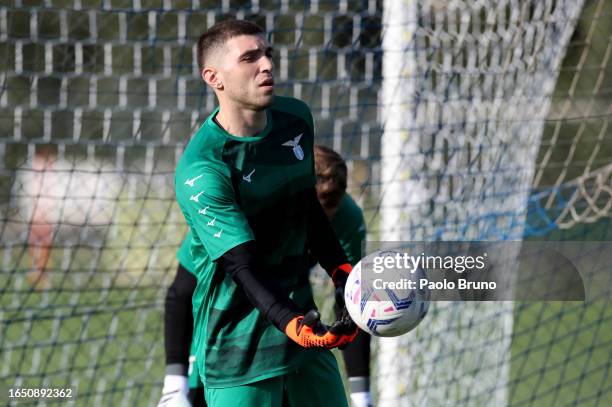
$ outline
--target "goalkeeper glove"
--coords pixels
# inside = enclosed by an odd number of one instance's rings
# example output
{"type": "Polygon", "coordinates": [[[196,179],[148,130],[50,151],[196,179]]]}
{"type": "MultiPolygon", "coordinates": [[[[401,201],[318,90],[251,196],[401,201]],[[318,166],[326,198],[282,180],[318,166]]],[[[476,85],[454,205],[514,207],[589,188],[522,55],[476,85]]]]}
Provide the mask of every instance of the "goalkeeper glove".
{"type": "Polygon", "coordinates": [[[329,349],[337,347],[344,347],[354,340],[358,332],[356,327],[352,321],[337,321],[331,326],[324,325],[320,320],[320,315],[317,311],[311,310],[304,316],[298,316],[291,319],[285,328],[285,332],[288,337],[301,346],[305,348],[325,348],[329,349]]]}
{"type": "Polygon", "coordinates": [[[335,296],[337,305],[341,308],[345,308],[344,297],[344,291],[346,283],[348,276],[352,270],[352,266],[348,263],[346,263],[339,266],[331,272],[331,276],[335,289],[335,296]]]}
{"type": "Polygon", "coordinates": [[[166,375],[164,379],[164,384],[162,392],[162,396],[157,406],[158,407],[192,407],[190,402],[187,398],[188,390],[188,380],[186,376],[178,375],[166,375]]]}
{"type": "MultiPolygon", "coordinates": [[[[332,280],[335,287],[335,293],[336,303],[340,311],[339,320],[347,330],[358,332],[356,324],[352,321],[345,304],[344,297],[344,293],[347,279],[352,270],[352,267],[348,262],[337,267],[331,274],[332,280]]],[[[338,348],[342,349],[347,345],[343,345],[338,348]]]]}

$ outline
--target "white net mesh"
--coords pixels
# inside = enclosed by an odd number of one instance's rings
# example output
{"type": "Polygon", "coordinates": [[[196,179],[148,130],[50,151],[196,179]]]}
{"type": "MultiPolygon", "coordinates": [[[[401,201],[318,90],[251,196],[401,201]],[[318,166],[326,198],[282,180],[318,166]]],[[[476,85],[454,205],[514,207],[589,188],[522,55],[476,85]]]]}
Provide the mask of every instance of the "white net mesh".
{"type": "MultiPolygon", "coordinates": [[[[562,203],[559,215],[550,211],[547,218],[553,228],[571,226],[569,219],[582,222],[599,220],[609,215],[609,166],[596,170],[595,160],[607,137],[607,120],[602,123],[594,144],[588,147],[589,159],[586,163],[574,162],[574,150],[580,149],[581,132],[563,135],[570,142],[563,168],[552,169],[549,159],[567,115],[554,116],[551,106],[576,104],[574,91],[559,100],[555,92],[563,61],[583,8],[583,1],[570,1],[392,2],[385,3],[383,40],[384,58],[382,101],[384,130],[382,156],[381,240],[519,240],[527,235],[525,227],[532,201],[538,202],[532,185],[543,188],[549,212],[555,202],[555,191],[572,189],[571,199],[562,203]],[[548,149],[539,149],[548,120],[557,128],[549,142],[548,149]],[[572,182],[566,176],[575,170],[574,165],[584,166],[585,175],[572,182]],[[553,185],[541,183],[544,173],[559,172],[553,185]],[[587,206],[577,215],[575,205],[587,206]]],[[[379,401],[381,405],[505,405],[521,399],[523,392],[516,392],[511,376],[513,325],[517,314],[512,303],[437,303],[424,322],[411,335],[381,340],[378,359],[379,401]]],[[[600,97],[589,97],[580,126],[585,127],[595,117],[590,114],[603,108],[600,97]]],[[[602,69],[592,92],[597,96],[605,75],[602,69]]],[[[595,16],[603,17],[603,2],[595,2],[595,16]]],[[[608,58],[605,54],[592,58],[606,65],[608,58]]],[[[596,30],[595,23],[588,26],[589,36],[596,30]]],[[[608,153],[603,164],[611,162],[608,153]]]]}
{"type": "MultiPolygon", "coordinates": [[[[348,159],[351,193],[364,208],[370,239],[516,239],[563,231],[577,240],[587,236],[579,227],[589,223],[604,231],[610,216],[610,88],[610,4],[604,0],[491,1],[269,0],[176,0],[27,0],[0,3],[0,256],[0,381],[3,387],[78,386],[76,405],[153,405],[158,399],[163,371],[162,302],[176,267],[175,252],[186,230],[172,193],[174,167],[191,133],[215,106],[214,95],[200,83],[193,44],[203,30],[227,17],[249,18],[265,27],[275,45],[278,93],[303,98],[314,111],[318,142],[332,146],[348,159]]],[[[609,364],[609,340],[596,335],[611,319],[605,308],[549,308],[478,305],[470,309],[441,303],[414,333],[383,346],[396,354],[381,352],[378,367],[380,400],[394,405],[550,402],[566,397],[604,403],[611,397],[604,370],[580,367],[581,379],[559,375],[559,370],[586,361],[579,355],[557,364],[560,344],[573,334],[584,345],[571,348],[609,364]],[[546,338],[548,352],[533,369],[553,370],[536,377],[522,363],[541,348],[524,333],[526,320],[554,331],[546,338]],[[550,317],[563,321],[581,315],[569,333],[546,325],[550,317]],[[477,348],[495,350],[483,358],[477,348]]]]}

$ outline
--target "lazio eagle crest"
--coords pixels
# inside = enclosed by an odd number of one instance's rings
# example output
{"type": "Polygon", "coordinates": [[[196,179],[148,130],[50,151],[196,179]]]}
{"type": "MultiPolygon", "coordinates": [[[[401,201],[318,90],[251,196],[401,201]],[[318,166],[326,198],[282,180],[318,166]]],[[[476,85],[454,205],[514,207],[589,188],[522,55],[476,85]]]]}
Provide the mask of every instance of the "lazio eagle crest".
{"type": "Polygon", "coordinates": [[[304,133],[301,133],[292,140],[286,142],[281,145],[286,146],[292,147],[293,152],[297,159],[299,160],[303,160],[304,158],[304,153],[300,145],[299,146],[299,142],[303,134],[304,133]]]}

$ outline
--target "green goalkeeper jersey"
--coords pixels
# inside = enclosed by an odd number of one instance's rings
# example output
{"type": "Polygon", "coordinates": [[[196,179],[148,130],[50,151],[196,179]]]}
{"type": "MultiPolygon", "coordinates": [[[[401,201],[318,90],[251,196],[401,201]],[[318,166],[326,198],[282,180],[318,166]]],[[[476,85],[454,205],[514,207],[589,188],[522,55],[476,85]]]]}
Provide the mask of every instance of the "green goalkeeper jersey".
{"type": "MultiPolygon", "coordinates": [[[[362,244],[365,240],[366,234],[366,228],[362,210],[349,194],[345,194],[341,201],[335,214],[331,220],[332,227],[339,241],[351,264],[354,265],[362,259],[362,244]]],[[[186,270],[195,275],[195,267],[193,263],[190,250],[191,242],[191,231],[188,231],[176,255],[179,262],[186,270]]]]}
{"type": "Polygon", "coordinates": [[[303,196],[315,185],[312,114],[304,103],[293,98],[276,97],[274,105],[266,110],[268,126],[260,133],[251,137],[235,137],[226,132],[212,120],[218,111],[212,113],[191,140],[177,166],[175,184],[177,199],[192,234],[190,248],[197,284],[193,299],[194,315],[194,344],[196,351],[196,363],[205,385],[211,388],[236,386],[280,375],[298,366],[310,352],[298,346],[268,322],[250,302],[244,293],[223,270],[218,270],[216,260],[235,246],[251,240],[256,240],[259,271],[280,288],[303,310],[313,309],[314,305],[307,282],[297,277],[306,272],[307,200],[303,196]]]}
{"type": "MultiPolygon", "coordinates": [[[[349,194],[345,194],[341,201],[337,210],[331,222],[334,231],[351,264],[354,265],[362,258],[362,244],[365,240],[366,230],[362,211],[349,194]]],[[[177,253],[177,258],[179,262],[186,270],[195,275],[196,274],[190,250],[192,234],[189,230],[177,253]]],[[[197,365],[191,361],[196,360],[194,342],[192,342],[190,353],[189,387],[193,388],[197,387],[200,381],[197,365]]]]}

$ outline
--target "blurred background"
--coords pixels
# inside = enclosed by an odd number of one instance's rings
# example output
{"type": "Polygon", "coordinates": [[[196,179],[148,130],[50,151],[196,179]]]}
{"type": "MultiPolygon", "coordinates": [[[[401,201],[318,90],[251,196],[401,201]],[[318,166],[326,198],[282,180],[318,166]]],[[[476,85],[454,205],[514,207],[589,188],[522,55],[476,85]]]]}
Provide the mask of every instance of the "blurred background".
{"type": "MultiPolygon", "coordinates": [[[[156,405],[163,376],[163,298],[176,269],[175,253],[187,231],[172,190],[175,165],[190,137],[216,105],[215,95],[200,82],[195,59],[195,41],[206,28],[227,18],[248,18],[265,28],[275,48],[276,94],[299,97],[309,104],[315,117],[316,141],[340,152],[348,161],[350,193],[364,209],[369,240],[528,240],[611,241],[612,175],[612,3],[605,0],[404,0],[80,0],[14,1],[0,3],[0,387],[77,387],[77,398],[71,401],[23,401],[18,405],[156,405]]],[[[375,397],[379,405],[611,405],[612,393],[608,372],[612,363],[612,314],[609,294],[584,303],[437,303],[417,330],[399,338],[376,341],[373,361],[375,397]]],[[[325,280],[316,273],[313,278],[321,308],[330,311],[325,280]]]]}

